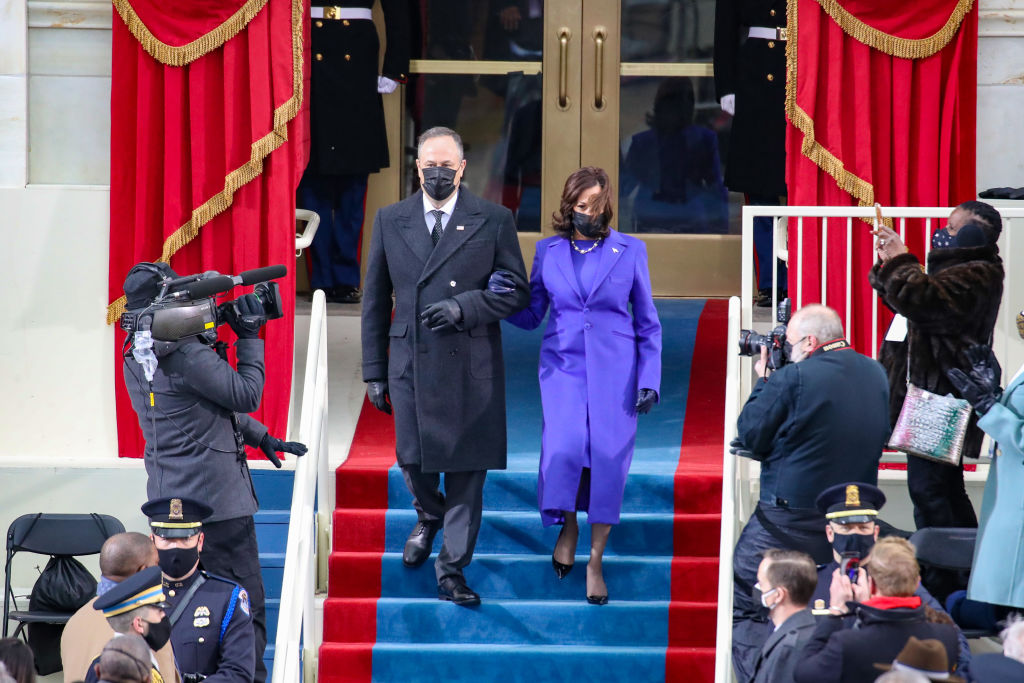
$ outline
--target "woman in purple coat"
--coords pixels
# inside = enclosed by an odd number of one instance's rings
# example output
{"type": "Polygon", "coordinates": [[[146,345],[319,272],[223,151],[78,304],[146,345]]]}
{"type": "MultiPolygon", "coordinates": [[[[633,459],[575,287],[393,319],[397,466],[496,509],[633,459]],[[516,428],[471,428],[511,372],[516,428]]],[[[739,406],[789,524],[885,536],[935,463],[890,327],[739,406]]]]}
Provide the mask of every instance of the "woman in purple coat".
{"type": "Polygon", "coordinates": [[[611,188],[606,171],[588,166],[569,175],[562,194],[560,209],[552,216],[556,235],[538,242],[531,275],[531,301],[528,307],[507,320],[523,329],[536,329],[551,310],[540,351],[539,375],[544,421],[538,483],[539,506],[544,525],[563,524],[551,558],[556,573],[561,579],[572,569],[579,532],[577,510],[587,511],[592,541],[587,571],[587,600],[594,604],[606,604],[609,594],[602,575],[602,558],[612,524],[618,524],[624,488],[633,453],[638,413],[647,413],[658,400],[661,366],[661,326],[653,303],[644,242],[611,229],[611,188]]]}

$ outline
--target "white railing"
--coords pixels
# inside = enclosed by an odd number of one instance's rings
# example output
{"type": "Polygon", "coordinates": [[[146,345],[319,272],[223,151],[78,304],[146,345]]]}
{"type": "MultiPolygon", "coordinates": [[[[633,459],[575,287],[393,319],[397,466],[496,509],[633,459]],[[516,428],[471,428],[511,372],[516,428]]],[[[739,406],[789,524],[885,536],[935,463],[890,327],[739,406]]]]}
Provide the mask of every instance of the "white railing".
{"type": "Polygon", "coordinates": [[[272,676],[273,683],[308,683],[316,679],[317,663],[315,616],[315,593],[325,591],[330,528],[327,421],[328,409],[328,380],[326,318],[326,299],[323,291],[317,289],[313,298],[302,398],[300,426],[300,440],[308,446],[308,454],[297,459],[291,508],[272,676]]]}
{"type": "MultiPolygon", "coordinates": [[[[866,272],[852,272],[853,241],[871,239],[869,227],[860,218],[874,218],[874,208],[852,207],[745,206],[742,211],[742,255],[741,295],[737,317],[735,298],[730,300],[729,343],[734,344],[740,329],[751,329],[753,325],[754,270],[753,265],[753,219],[760,216],[772,217],[774,234],[796,219],[796,244],[789,243],[784,251],[789,268],[798,268],[804,261],[804,219],[820,219],[817,236],[821,246],[818,266],[821,276],[820,291],[826,294],[829,277],[828,240],[839,238],[845,246],[844,280],[839,301],[805,297],[802,279],[798,278],[796,292],[790,292],[793,312],[807,303],[821,302],[834,307],[844,319],[847,338],[855,338],[862,323],[870,325],[871,349],[857,349],[877,359],[879,331],[878,297],[872,293],[872,312],[870,321],[857,320],[853,308],[853,293],[859,289],[870,289],[866,272]]],[[[751,390],[752,358],[736,357],[734,347],[730,351],[727,368],[723,455],[723,477],[715,677],[715,683],[728,683],[734,680],[731,656],[733,575],[732,562],[734,547],[742,526],[753,510],[758,466],[748,459],[729,455],[729,443],[735,435],[738,412],[751,390]]],[[[1015,239],[1011,225],[1024,229],[1024,208],[1008,207],[1006,203],[994,201],[1003,218],[1003,228],[999,243],[1005,269],[1004,291],[993,344],[998,357],[1003,360],[1004,378],[1022,364],[1020,344],[1011,342],[1016,338],[1015,315],[1024,305],[1024,298],[1019,294],[1024,284],[1024,237],[1015,239]]],[[[893,218],[896,231],[906,240],[907,219],[924,219],[923,241],[907,243],[910,250],[918,254],[930,251],[930,235],[945,222],[953,209],[946,207],[882,207],[883,217],[893,218]]],[[[773,288],[772,326],[778,304],[778,294],[773,288]]],[[[772,284],[777,283],[777,259],[772,257],[772,284]]],[[[780,238],[773,240],[773,257],[780,255],[780,238]]],[[[835,273],[833,250],[831,262],[835,273]]]]}

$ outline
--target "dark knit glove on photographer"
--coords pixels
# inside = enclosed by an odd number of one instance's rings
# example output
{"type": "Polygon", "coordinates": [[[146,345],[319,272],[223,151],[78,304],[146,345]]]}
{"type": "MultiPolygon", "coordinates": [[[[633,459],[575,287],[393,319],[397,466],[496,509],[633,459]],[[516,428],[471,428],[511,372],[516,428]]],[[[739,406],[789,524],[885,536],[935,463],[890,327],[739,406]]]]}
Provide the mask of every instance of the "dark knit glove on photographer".
{"type": "Polygon", "coordinates": [[[634,408],[637,414],[647,414],[658,400],[658,395],[655,390],[647,388],[643,388],[639,390],[634,408]]]}
{"type": "Polygon", "coordinates": [[[963,398],[971,404],[979,415],[984,415],[999,399],[1002,394],[1002,389],[999,384],[1001,377],[1001,368],[991,348],[985,345],[974,345],[966,350],[965,356],[970,365],[970,371],[966,374],[958,368],[949,369],[946,373],[948,378],[963,398]]]}
{"type": "Polygon", "coordinates": [[[233,305],[225,307],[224,315],[227,322],[239,339],[258,339],[260,328],[266,323],[266,319],[262,304],[254,294],[247,294],[238,298],[233,305]]]}
{"type": "Polygon", "coordinates": [[[745,445],[739,437],[735,437],[730,443],[730,447],[729,452],[734,455],[743,457],[754,458],[753,452],[745,445]]]}
{"type": "Polygon", "coordinates": [[[286,442],[276,438],[267,433],[260,441],[259,446],[269,461],[277,468],[281,468],[282,464],[280,460],[277,456],[277,452],[285,452],[300,456],[304,455],[307,451],[306,445],[299,442],[286,442]]]}
{"type": "Polygon", "coordinates": [[[387,414],[392,414],[392,408],[391,408],[387,381],[383,380],[371,380],[367,382],[367,398],[374,407],[387,414]]]}
{"type": "Polygon", "coordinates": [[[431,330],[437,332],[449,329],[454,329],[463,319],[463,312],[458,302],[452,298],[447,298],[430,305],[424,309],[420,316],[421,322],[431,330]]]}

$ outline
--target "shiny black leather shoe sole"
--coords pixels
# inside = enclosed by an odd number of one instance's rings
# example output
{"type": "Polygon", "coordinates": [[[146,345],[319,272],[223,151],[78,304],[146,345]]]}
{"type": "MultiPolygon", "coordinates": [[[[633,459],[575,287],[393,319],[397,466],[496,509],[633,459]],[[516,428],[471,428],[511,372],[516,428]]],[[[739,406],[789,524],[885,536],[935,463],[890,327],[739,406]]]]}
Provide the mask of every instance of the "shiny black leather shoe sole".
{"type": "Polygon", "coordinates": [[[552,565],[556,574],[560,580],[565,578],[573,568],[575,564],[566,564],[559,562],[552,555],[552,565]]]}
{"type": "Polygon", "coordinates": [[[597,595],[593,596],[589,595],[587,597],[587,603],[595,605],[606,605],[608,602],[608,595],[599,596],[597,595]]]}

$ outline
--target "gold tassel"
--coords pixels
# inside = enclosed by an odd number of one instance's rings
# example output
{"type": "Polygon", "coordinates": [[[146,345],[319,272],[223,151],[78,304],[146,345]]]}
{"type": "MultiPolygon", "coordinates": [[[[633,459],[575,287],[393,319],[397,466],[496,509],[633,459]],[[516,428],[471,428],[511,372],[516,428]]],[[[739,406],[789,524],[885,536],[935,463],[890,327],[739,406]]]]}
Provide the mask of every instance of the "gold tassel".
{"type": "Polygon", "coordinates": [[[965,16],[972,8],[975,0],[959,0],[944,26],[931,36],[920,39],[910,39],[900,38],[870,27],[843,8],[838,0],[816,0],[822,8],[840,27],[843,31],[858,41],[891,56],[907,59],[920,59],[928,57],[943,49],[955,36],[965,16]]]}
{"type": "MultiPolygon", "coordinates": [[[[231,206],[234,194],[240,187],[258,177],[263,172],[263,160],[287,141],[287,125],[299,112],[303,99],[303,56],[302,33],[304,13],[302,0],[292,0],[292,13],[293,92],[291,97],[274,111],[274,128],[261,138],[252,143],[250,158],[245,164],[227,174],[222,190],[194,209],[189,220],[165,239],[159,261],[169,263],[172,256],[197,236],[201,227],[231,206]]],[[[106,319],[107,325],[116,322],[125,309],[126,297],[122,296],[108,305],[106,319]]]]}
{"type": "Polygon", "coordinates": [[[266,6],[267,0],[248,0],[231,16],[216,28],[193,41],[181,46],[171,46],[157,39],[132,8],[130,0],[113,0],[113,5],[129,30],[147,53],[161,63],[170,66],[184,66],[221,46],[240,32],[266,6]]]}

